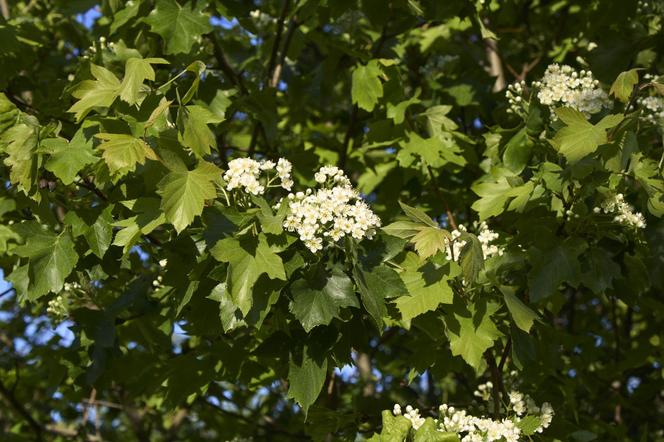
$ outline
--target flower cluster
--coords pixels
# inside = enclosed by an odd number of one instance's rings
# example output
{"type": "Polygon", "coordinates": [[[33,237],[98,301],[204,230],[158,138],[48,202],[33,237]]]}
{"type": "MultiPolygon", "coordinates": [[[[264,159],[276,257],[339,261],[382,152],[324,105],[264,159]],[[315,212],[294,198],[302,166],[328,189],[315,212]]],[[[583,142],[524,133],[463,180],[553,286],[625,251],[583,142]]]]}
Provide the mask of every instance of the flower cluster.
{"type": "MultiPolygon", "coordinates": [[[[418,409],[408,405],[406,407],[406,413],[403,414],[404,417],[411,422],[412,427],[416,430],[420,428],[425,422],[425,418],[421,417],[418,409]]],[[[393,414],[396,416],[402,414],[401,406],[399,404],[395,404],[393,410],[393,414]]]]}
{"type": "Polygon", "coordinates": [[[645,217],[639,212],[635,212],[633,207],[627,202],[626,202],[622,193],[619,193],[614,196],[603,201],[600,207],[594,207],[594,213],[614,214],[613,221],[628,226],[632,226],[638,228],[646,228],[645,217]]]}
{"type": "Polygon", "coordinates": [[[47,314],[51,316],[57,323],[67,318],[69,314],[69,299],[71,295],[75,294],[75,292],[81,290],[80,284],[76,282],[71,283],[65,282],[62,291],[54,298],[48,302],[47,309],[47,314]]]}
{"type": "Polygon", "coordinates": [[[276,176],[280,181],[280,186],[286,190],[290,190],[293,184],[291,176],[292,165],[287,159],[280,158],[276,164],[272,161],[266,160],[258,161],[248,158],[238,158],[229,162],[228,166],[228,170],[224,173],[223,177],[227,184],[226,189],[230,191],[236,189],[240,189],[254,195],[262,195],[265,191],[266,187],[269,187],[275,177],[267,178],[262,182],[260,177],[264,172],[267,173],[276,169],[276,176]]]}
{"type": "MultiPolygon", "coordinates": [[[[547,68],[541,81],[533,82],[532,86],[538,89],[537,97],[541,104],[551,107],[564,106],[573,108],[583,113],[587,116],[598,112],[610,105],[610,101],[607,94],[599,86],[599,82],[595,79],[590,71],[582,70],[578,72],[568,65],[551,64],[547,68]]],[[[552,114],[554,119],[556,114],[552,114]]]]}
{"type": "Polygon", "coordinates": [[[664,124],[664,98],[659,96],[649,96],[640,98],[636,101],[641,108],[641,113],[640,118],[646,122],[656,125],[659,124],[664,124]]]}
{"type": "Polygon", "coordinates": [[[507,87],[506,93],[506,97],[508,100],[509,106],[507,110],[508,113],[521,114],[526,111],[525,107],[524,92],[527,88],[525,81],[515,83],[511,84],[507,87]]]}
{"type": "MultiPolygon", "coordinates": [[[[437,425],[437,431],[444,432],[451,432],[457,434],[462,442],[489,442],[494,441],[519,442],[522,438],[522,432],[519,424],[525,415],[538,417],[540,423],[534,432],[541,433],[550,426],[553,418],[554,412],[550,404],[545,403],[539,408],[531,398],[517,391],[511,391],[509,395],[510,403],[507,410],[509,416],[499,420],[471,415],[465,410],[461,410],[446,404],[440,405],[438,418],[434,420],[437,425]]],[[[419,410],[408,405],[403,415],[411,424],[413,429],[417,431],[425,422],[425,418],[421,417],[419,410]]],[[[395,404],[392,411],[395,416],[402,415],[402,410],[400,404],[395,404]]],[[[487,383],[482,391],[491,391],[487,383]]]]}
{"type": "MultiPolygon", "coordinates": [[[[490,230],[486,222],[481,222],[477,231],[477,237],[481,244],[483,253],[485,259],[494,256],[502,256],[504,249],[491,243],[496,240],[499,236],[496,232],[490,230]]],[[[461,251],[467,242],[459,239],[462,234],[468,232],[467,228],[463,225],[459,225],[458,228],[451,232],[452,239],[447,243],[446,254],[448,260],[458,260],[461,252],[461,251]]]]}
{"type": "Polygon", "coordinates": [[[488,401],[491,397],[491,395],[493,387],[493,383],[490,381],[486,382],[486,383],[478,385],[478,387],[474,392],[474,396],[480,398],[484,401],[488,401]]]}
{"type": "Polygon", "coordinates": [[[348,235],[358,240],[366,237],[371,238],[381,223],[378,217],[360,197],[359,193],[352,187],[347,177],[337,167],[322,167],[315,176],[316,181],[321,184],[322,188],[315,190],[309,189],[305,192],[292,193],[288,195],[289,213],[284,222],[284,228],[291,232],[296,232],[307,248],[315,253],[323,248],[324,241],[335,242],[348,235]]]}

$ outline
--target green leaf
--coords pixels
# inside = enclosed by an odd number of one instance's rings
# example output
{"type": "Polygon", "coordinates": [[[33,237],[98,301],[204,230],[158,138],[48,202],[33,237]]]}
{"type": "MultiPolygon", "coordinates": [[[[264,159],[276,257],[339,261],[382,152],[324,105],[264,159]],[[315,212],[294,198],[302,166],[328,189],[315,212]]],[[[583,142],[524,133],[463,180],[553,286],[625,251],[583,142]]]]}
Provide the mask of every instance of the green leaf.
{"type": "Polygon", "coordinates": [[[147,92],[142,90],[143,83],[146,79],[151,81],[155,81],[155,73],[152,64],[168,64],[168,61],[161,58],[152,58],[144,59],[133,57],[127,60],[125,66],[125,75],[119,88],[119,95],[121,99],[130,104],[135,104],[142,100],[147,92]]]}
{"type": "Polygon", "coordinates": [[[440,251],[445,251],[447,242],[451,237],[448,231],[435,227],[422,227],[416,235],[411,240],[418,254],[422,259],[426,259],[436,254],[440,251]]]}
{"type": "Polygon", "coordinates": [[[193,171],[172,171],[159,182],[157,193],[162,197],[161,208],[164,212],[168,221],[172,223],[178,233],[179,233],[192,223],[194,219],[202,213],[205,201],[216,198],[216,191],[215,182],[221,177],[221,171],[213,164],[202,161],[193,171]]]}
{"type": "Polygon", "coordinates": [[[314,357],[308,346],[305,346],[300,359],[291,353],[289,360],[288,382],[289,380],[288,398],[292,398],[301,406],[306,419],[309,407],[315,402],[323,386],[327,373],[327,357],[314,357]]]}
{"type": "Polygon", "coordinates": [[[570,238],[562,242],[556,244],[552,244],[549,248],[542,250],[533,248],[528,251],[531,257],[532,267],[528,275],[528,283],[530,290],[530,298],[534,303],[547,298],[552,295],[557,291],[559,286],[564,282],[576,283],[580,272],[580,266],[578,258],[586,247],[586,243],[578,239],[570,238]]]}
{"type": "Polygon", "coordinates": [[[123,253],[127,253],[132,246],[139,240],[142,235],[148,235],[156,228],[166,222],[165,216],[159,207],[160,203],[157,198],[143,198],[126,201],[120,203],[138,215],[126,219],[115,222],[113,226],[122,228],[116,234],[113,244],[114,245],[123,247],[123,253]]]}
{"type": "Polygon", "coordinates": [[[206,108],[199,105],[190,105],[188,106],[181,106],[178,111],[178,116],[177,120],[180,131],[179,139],[185,146],[190,148],[199,158],[210,154],[210,148],[216,148],[216,138],[214,134],[207,125],[210,124],[218,124],[224,120],[218,117],[206,108]]]}
{"type": "Polygon", "coordinates": [[[552,142],[553,146],[571,163],[575,163],[591,153],[595,152],[598,146],[607,142],[606,130],[615,126],[621,122],[625,117],[621,115],[608,115],[595,125],[591,124],[582,113],[571,108],[560,108],[555,110],[558,116],[566,125],[557,132],[552,142]]]}
{"type": "Polygon", "coordinates": [[[110,107],[118,96],[121,83],[118,79],[112,72],[105,68],[94,64],[90,64],[90,70],[95,80],[85,80],[78,84],[72,92],[72,96],[79,99],[76,103],[69,108],[68,112],[74,113],[76,120],[80,122],[90,111],[97,107],[110,107]]]}
{"type": "Polygon", "coordinates": [[[383,318],[387,313],[385,303],[385,299],[394,298],[407,295],[407,290],[403,282],[397,273],[391,268],[384,265],[378,265],[370,268],[358,266],[354,269],[355,282],[357,283],[363,305],[375,323],[378,330],[382,332],[383,326],[383,318]]]}
{"type": "Polygon", "coordinates": [[[624,103],[628,103],[635,86],[638,84],[639,78],[638,73],[639,69],[636,68],[620,73],[610,88],[609,94],[612,95],[624,103]]]}
{"type": "Polygon", "coordinates": [[[404,122],[405,117],[407,108],[413,104],[417,104],[421,102],[418,97],[420,93],[419,89],[412,98],[402,101],[395,105],[391,103],[387,103],[387,117],[392,119],[395,124],[400,124],[404,122]]]}
{"type": "Polygon", "coordinates": [[[409,295],[400,297],[395,300],[396,305],[402,316],[402,320],[408,323],[414,318],[426,312],[435,310],[441,304],[449,304],[453,302],[454,294],[447,281],[460,273],[457,264],[449,263],[444,266],[438,266],[430,262],[420,265],[416,264],[419,258],[415,258],[412,263],[406,266],[404,271],[399,275],[405,285],[409,295]]]}
{"type": "Polygon", "coordinates": [[[596,247],[591,249],[583,256],[582,263],[587,267],[587,271],[582,274],[580,279],[583,284],[595,293],[599,295],[604,293],[609,289],[613,287],[613,280],[616,276],[621,274],[621,267],[613,260],[610,252],[601,248],[596,247]]]}
{"type": "Polygon", "coordinates": [[[221,283],[214,287],[211,293],[207,298],[219,302],[219,315],[224,331],[228,332],[247,324],[243,320],[237,305],[234,304],[225,284],[227,283],[221,283]]]}
{"type": "Polygon", "coordinates": [[[409,239],[413,237],[423,228],[422,224],[418,222],[404,221],[396,221],[382,228],[383,231],[389,235],[404,239],[409,239]]]}
{"type": "Polygon", "coordinates": [[[276,214],[275,214],[270,206],[264,198],[260,197],[252,197],[252,201],[259,206],[260,210],[257,215],[263,232],[276,235],[280,235],[283,231],[283,223],[288,210],[288,206],[285,202],[281,204],[276,214]]]}
{"type": "Polygon", "coordinates": [[[520,130],[507,142],[503,156],[503,161],[506,167],[516,174],[521,173],[528,163],[533,145],[527,134],[527,130],[525,127],[520,130]]]}
{"type": "Polygon", "coordinates": [[[320,325],[328,325],[334,318],[338,318],[340,309],[347,307],[360,307],[358,302],[351,279],[346,275],[340,267],[335,267],[329,272],[321,266],[317,266],[313,271],[309,273],[302,279],[297,280],[291,284],[292,301],[290,305],[290,310],[307,332],[320,325]]]}
{"type": "Polygon", "coordinates": [[[382,73],[380,66],[376,60],[372,60],[366,65],[359,65],[353,70],[352,77],[352,87],[351,92],[352,98],[352,102],[367,111],[371,112],[377,104],[379,99],[383,96],[383,86],[380,80],[382,73]]]}
{"type": "Polygon", "coordinates": [[[50,155],[45,164],[45,168],[50,171],[65,184],[68,185],[74,181],[78,173],[86,166],[97,162],[99,158],[95,156],[92,147],[92,139],[86,140],[83,130],[79,130],[69,142],[62,138],[51,138],[43,140],[39,148],[50,155]]]}
{"type": "Polygon", "coordinates": [[[205,1],[199,1],[195,2],[196,7],[192,7],[191,1],[186,3],[182,6],[175,0],[158,0],[155,8],[144,21],[150,26],[152,31],[160,35],[166,43],[165,54],[188,53],[194,44],[201,35],[209,32],[213,29],[209,22],[210,17],[202,11],[207,5],[205,1]]]}
{"type": "Polygon", "coordinates": [[[490,182],[483,182],[477,183],[472,186],[472,190],[481,197],[472,204],[471,208],[479,213],[480,222],[492,217],[499,215],[504,211],[506,203],[510,198],[509,192],[511,187],[508,181],[503,177],[496,181],[490,182]]]}
{"type": "Polygon", "coordinates": [[[425,165],[435,168],[440,168],[450,163],[462,166],[466,164],[466,160],[461,155],[461,151],[455,141],[450,136],[438,136],[425,139],[413,132],[409,132],[407,141],[401,143],[401,147],[397,154],[397,159],[401,167],[411,167],[419,157],[425,165]]]}
{"type": "Polygon", "coordinates": [[[111,213],[113,209],[113,205],[110,205],[99,215],[95,222],[84,234],[84,236],[90,247],[90,249],[98,258],[103,258],[111,243],[112,239],[112,225],[113,219],[111,213]]]}
{"type": "Polygon", "coordinates": [[[24,244],[15,248],[14,252],[17,256],[28,258],[29,274],[29,285],[27,293],[18,293],[21,298],[33,301],[50,292],[58,292],[62,289],[65,279],[75,267],[79,257],[75,249],[74,243],[69,232],[65,231],[58,235],[53,234],[36,223],[30,223],[21,226],[20,235],[27,240],[24,244]]]}
{"type": "Polygon", "coordinates": [[[519,328],[525,332],[529,332],[534,322],[539,316],[519,299],[515,294],[515,290],[513,287],[501,286],[500,289],[504,297],[508,309],[514,321],[519,328]]]}
{"type": "Polygon", "coordinates": [[[484,265],[484,257],[481,243],[475,235],[470,233],[463,233],[460,237],[465,243],[460,253],[459,261],[465,281],[470,282],[474,282],[479,274],[484,265]]]}
{"type": "Polygon", "coordinates": [[[38,131],[38,127],[24,123],[20,123],[8,129],[4,133],[0,139],[0,146],[4,147],[4,151],[8,156],[3,160],[4,164],[10,167],[9,178],[11,182],[17,186],[17,188],[27,195],[31,193],[32,188],[36,179],[39,156],[37,155],[38,131]]]}
{"type": "Polygon", "coordinates": [[[113,20],[110,27],[110,34],[114,34],[118,29],[127,23],[138,14],[141,3],[140,1],[128,1],[125,8],[115,13],[113,20]]]}
{"type": "Polygon", "coordinates": [[[527,415],[522,417],[520,421],[515,423],[516,427],[519,428],[524,436],[530,436],[534,434],[536,430],[541,424],[541,419],[539,416],[531,415],[527,415]]]}
{"type": "Polygon", "coordinates": [[[429,108],[420,115],[426,117],[427,121],[427,126],[428,132],[431,137],[438,137],[445,132],[450,132],[455,130],[459,127],[454,121],[447,116],[452,109],[452,106],[448,105],[437,105],[429,108]]]}
{"type": "Polygon", "coordinates": [[[248,313],[252,305],[252,290],[260,274],[266,274],[273,279],[286,280],[284,265],[280,257],[270,247],[264,234],[260,233],[258,238],[226,238],[218,241],[211,250],[212,256],[219,261],[229,263],[227,281],[227,287],[230,291],[232,302],[237,305],[244,316],[248,313]]]}
{"type": "Polygon", "coordinates": [[[414,207],[408,205],[400,201],[399,200],[399,204],[409,218],[414,221],[433,227],[439,227],[437,223],[423,211],[414,207]]]}
{"type": "Polygon", "coordinates": [[[384,410],[382,413],[382,430],[378,439],[380,441],[390,441],[399,442],[406,441],[412,426],[411,422],[402,415],[395,416],[390,410],[384,410]]]}
{"type": "Polygon", "coordinates": [[[502,335],[490,317],[497,311],[498,305],[494,303],[487,303],[479,300],[476,304],[470,303],[464,306],[455,304],[450,312],[446,314],[445,319],[450,346],[453,355],[460,356],[477,371],[481,369],[483,362],[482,358],[485,351],[493,346],[494,341],[502,335]]]}
{"type": "Polygon", "coordinates": [[[417,430],[413,438],[413,442],[459,442],[459,438],[456,433],[438,431],[437,425],[432,418],[428,417],[422,425],[417,430]]]}
{"type": "Polygon", "coordinates": [[[144,140],[125,134],[98,133],[95,137],[104,141],[97,147],[103,151],[102,156],[106,163],[112,175],[120,177],[136,170],[136,164],[145,164],[145,159],[157,160],[158,158],[150,146],[144,140]]]}

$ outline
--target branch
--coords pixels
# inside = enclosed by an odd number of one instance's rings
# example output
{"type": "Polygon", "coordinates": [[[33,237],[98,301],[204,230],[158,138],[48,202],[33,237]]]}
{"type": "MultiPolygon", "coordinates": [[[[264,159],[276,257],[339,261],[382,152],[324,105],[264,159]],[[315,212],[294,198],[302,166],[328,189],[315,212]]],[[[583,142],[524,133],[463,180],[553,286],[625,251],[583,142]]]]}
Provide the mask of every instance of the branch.
{"type": "Polygon", "coordinates": [[[484,356],[489,368],[494,386],[492,390],[493,401],[494,409],[493,411],[494,419],[498,419],[500,416],[500,395],[503,389],[502,384],[502,378],[501,374],[498,369],[494,356],[490,349],[484,353],[484,356]]]}
{"type": "Polygon", "coordinates": [[[240,91],[244,95],[248,95],[248,91],[240,74],[237,74],[228,61],[226,57],[220,42],[215,33],[216,32],[211,32],[208,36],[213,45],[213,51],[221,70],[228,78],[240,91]]]}
{"type": "Polygon", "coordinates": [[[10,11],[6,0],[0,0],[0,10],[5,20],[8,20],[10,17],[10,11]]]}
{"type": "Polygon", "coordinates": [[[290,0],[284,0],[280,16],[277,22],[277,28],[268,65],[267,72],[266,83],[275,88],[276,84],[272,84],[272,82],[275,71],[278,53],[283,33],[284,24],[290,5],[290,0]]]}
{"type": "Polygon", "coordinates": [[[505,88],[505,77],[503,68],[499,54],[496,41],[492,39],[485,39],[486,54],[489,64],[489,74],[494,77],[497,77],[493,89],[494,92],[498,92],[505,88]]]}
{"type": "Polygon", "coordinates": [[[24,418],[35,433],[35,437],[37,441],[42,441],[44,428],[36,421],[23,405],[18,400],[14,395],[0,380],[0,393],[18,413],[24,418]]]}
{"type": "Polygon", "coordinates": [[[289,47],[291,43],[294,32],[300,24],[294,16],[290,21],[289,26],[279,60],[276,65],[273,72],[271,80],[271,86],[276,88],[278,85],[289,47]]]}

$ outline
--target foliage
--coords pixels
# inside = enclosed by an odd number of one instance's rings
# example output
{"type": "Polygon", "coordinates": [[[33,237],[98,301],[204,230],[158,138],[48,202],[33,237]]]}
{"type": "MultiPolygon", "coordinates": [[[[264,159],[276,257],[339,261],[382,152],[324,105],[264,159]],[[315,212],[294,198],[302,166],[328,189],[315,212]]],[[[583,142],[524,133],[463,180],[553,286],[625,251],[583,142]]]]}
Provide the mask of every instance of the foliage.
{"type": "Polygon", "coordinates": [[[546,432],[529,435],[540,422],[531,416],[515,422],[525,436],[540,440],[664,440],[662,348],[664,271],[663,82],[662,2],[486,0],[338,0],[102,0],[1,0],[0,31],[0,221],[0,266],[9,285],[1,292],[0,431],[3,440],[224,440],[249,436],[259,440],[457,440],[456,434],[439,431],[431,417],[415,432],[405,418],[388,412],[394,403],[416,403],[427,417],[442,401],[500,419],[507,375],[515,371],[521,390],[539,403],[549,402],[556,414],[546,432]],[[330,197],[343,187],[343,208],[362,207],[345,228],[319,204],[296,223],[288,218],[307,197],[330,197]],[[495,386],[492,406],[473,403],[475,386],[490,379],[495,386]],[[308,238],[303,225],[310,221],[320,229],[308,238]],[[555,62],[573,67],[547,70],[555,62]]]}

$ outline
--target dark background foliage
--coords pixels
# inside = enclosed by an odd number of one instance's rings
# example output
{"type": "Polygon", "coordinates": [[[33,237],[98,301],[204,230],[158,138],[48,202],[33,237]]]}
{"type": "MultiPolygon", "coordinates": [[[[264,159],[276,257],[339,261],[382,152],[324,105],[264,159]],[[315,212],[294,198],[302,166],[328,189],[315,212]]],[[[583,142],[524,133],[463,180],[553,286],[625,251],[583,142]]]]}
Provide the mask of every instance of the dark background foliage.
{"type": "Polygon", "coordinates": [[[506,84],[537,80],[553,61],[591,70],[607,90],[619,73],[635,67],[652,74],[662,73],[662,2],[618,1],[263,0],[103,0],[3,0],[0,39],[1,116],[0,265],[6,279],[0,297],[0,440],[222,440],[249,436],[259,440],[354,440],[380,430],[380,411],[408,402],[430,412],[443,402],[472,408],[478,382],[511,383],[557,411],[553,423],[540,440],[662,440],[664,376],[662,365],[664,225],[662,221],[661,128],[640,126],[633,107],[617,101],[614,111],[626,117],[612,139],[576,164],[565,160],[547,142],[561,126],[548,125],[548,110],[535,107],[525,120],[507,113],[506,84]],[[289,281],[256,277],[252,312],[239,316],[219,287],[231,270],[210,251],[221,237],[234,236],[253,214],[229,213],[217,188],[211,197],[183,196],[201,209],[181,216],[168,211],[161,200],[179,188],[174,171],[209,165],[208,176],[219,176],[230,159],[245,156],[292,160],[296,182],[311,184],[317,167],[333,163],[344,169],[386,225],[403,215],[399,201],[421,208],[446,228],[488,218],[507,253],[489,261],[470,287],[417,269],[422,279],[437,278],[455,299],[409,317],[384,295],[396,290],[377,273],[369,294],[361,291],[358,274],[371,273],[380,260],[404,264],[410,246],[387,235],[361,243],[356,260],[331,252],[315,256],[293,246],[281,254],[289,281]],[[291,305],[297,281],[313,281],[310,268],[326,263],[339,266],[362,299],[309,331],[291,305]],[[90,106],[83,106],[81,82],[97,77],[94,66],[103,66],[119,81],[129,75],[128,58],[157,58],[126,97],[105,103],[101,83],[94,85],[90,106]],[[634,232],[592,214],[600,193],[620,190],[646,218],[648,228],[634,232]],[[140,144],[134,160],[101,145],[99,134],[126,135],[140,144]],[[64,319],[46,311],[65,281],[76,284],[64,319]],[[506,286],[526,309],[515,311],[505,300],[506,286]],[[507,204],[518,194],[527,199],[520,208],[507,204]],[[477,192],[477,183],[491,183],[489,194],[477,192]],[[170,110],[158,107],[163,96],[170,102],[170,110]],[[459,331],[463,318],[474,324],[459,331]]]}

